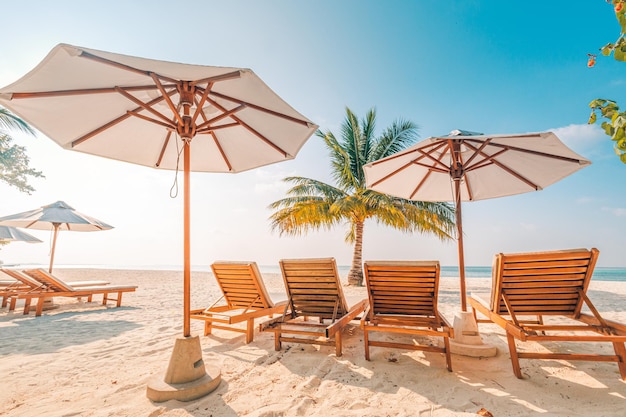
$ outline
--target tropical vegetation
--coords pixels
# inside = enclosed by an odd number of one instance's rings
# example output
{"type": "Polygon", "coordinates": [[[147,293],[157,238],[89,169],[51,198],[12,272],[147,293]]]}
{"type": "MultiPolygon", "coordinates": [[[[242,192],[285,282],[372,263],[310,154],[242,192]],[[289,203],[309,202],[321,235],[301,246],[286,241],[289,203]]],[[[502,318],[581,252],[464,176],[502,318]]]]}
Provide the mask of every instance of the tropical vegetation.
{"type": "Polygon", "coordinates": [[[450,239],[455,222],[453,207],[448,203],[412,201],[391,196],[367,189],[363,167],[367,163],[389,156],[415,143],[418,137],[416,124],[406,120],[396,120],[377,137],[375,133],[376,123],[376,109],[370,109],[361,121],[350,109],[346,107],[346,116],[340,127],[341,133],[339,137],[329,131],[325,132],[318,130],[315,135],[322,139],[329,152],[332,177],[336,185],[328,184],[315,179],[295,176],[288,177],[283,180],[293,186],[287,192],[287,197],[271,204],[270,208],[276,211],[270,217],[273,230],[278,230],[280,234],[298,236],[313,230],[330,229],[338,225],[347,225],[345,241],[354,246],[351,266],[348,276],[348,285],[363,285],[362,253],[365,221],[369,219],[407,233],[417,232],[431,234],[442,240],[450,239]]]}
{"type": "MultiPolygon", "coordinates": [[[[616,101],[605,99],[595,99],[589,105],[592,110],[588,123],[591,124],[596,123],[598,114],[606,120],[602,122],[601,126],[606,134],[610,137],[613,142],[615,152],[619,157],[622,162],[626,164],[626,112],[621,111],[616,101]]],[[[613,43],[609,43],[600,49],[602,56],[608,56],[613,55],[614,59],[626,63],[626,5],[624,1],[620,0],[608,0],[607,3],[611,3],[614,9],[615,15],[621,29],[619,38],[613,43]]],[[[593,67],[596,63],[596,55],[589,53],[588,66],[593,67]]]]}

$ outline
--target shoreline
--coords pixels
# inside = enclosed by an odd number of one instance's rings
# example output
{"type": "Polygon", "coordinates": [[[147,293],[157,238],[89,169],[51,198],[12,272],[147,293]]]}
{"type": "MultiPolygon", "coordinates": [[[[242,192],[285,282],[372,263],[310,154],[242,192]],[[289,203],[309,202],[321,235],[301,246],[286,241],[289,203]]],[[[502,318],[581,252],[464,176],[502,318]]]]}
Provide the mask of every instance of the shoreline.
{"type": "MultiPolygon", "coordinates": [[[[54,269],[62,270],[66,269],[77,270],[107,270],[130,271],[160,271],[175,272],[183,270],[183,265],[159,265],[155,266],[141,265],[107,265],[103,264],[93,265],[77,265],[55,265],[54,269]]],[[[626,282],[626,267],[601,267],[595,266],[592,281],[626,282]]],[[[491,279],[491,266],[466,266],[466,279],[491,279]]],[[[48,264],[31,263],[17,264],[4,264],[0,263],[0,267],[9,268],[25,269],[48,268],[48,264]]],[[[446,265],[441,265],[441,278],[459,278],[458,266],[446,265]]],[[[280,274],[280,268],[278,264],[274,265],[263,265],[259,264],[258,266],[261,273],[268,274],[280,274]]],[[[192,272],[211,272],[210,265],[191,265],[192,272]]],[[[347,275],[350,265],[338,265],[338,270],[341,276],[347,275]]]]}
{"type": "MultiPolygon", "coordinates": [[[[445,361],[440,354],[373,347],[371,362],[364,359],[362,333],[356,321],[344,332],[344,356],[337,358],[330,347],[286,343],[281,351],[274,351],[272,334],[255,332],[254,341],[246,346],[243,335],[217,330],[211,336],[202,336],[202,322],[191,320],[191,333],[200,335],[204,362],[217,365],[222,371],[222,382],[216,391],[196,401],[153,403],[145,395],[148,380],[166,370],[175,338],[182,336],[182,272],[149,270],[59,269],[53,272],[64,280],[108,280],[113,284],[139,285],[135,293],[125,294],[121,308],[106,308],[96,303],[77,302],[73,299],[54,299],[60,306],[39,317],[22,315],[19,307],[12,313],[0,309],[0,372],[6,389],[0,392],[0,414],[10,417],[51,416],[256,416],[396,416],[474,416],[483,407],[496,416],[579,416],[597,415],[621,417],[626,401],[626,383],[620,380],[616,363],[522,360],[523,381],[513,375],[503,332],[496,325],[479,325],[483,340],[498,347],[498,355],[493,358],[470,358],[452,354],[452,373],[445,371],[445,361]]],[[[626,323],[626,282],[591,281],[588,295],[605,318],[626,323]]],[[[218,297],[219,289],[210,273],[193,271],[191,278],[191,308],[206,307],[218,297]]],[[[458,278],[442,278],[439,291],[439,309],[450,321],[459,309],[458,278]]],[[[273,301],[279,301],[284,289],[281,275],[261,273],[273,301]]],[[[468,291],[489,292],[491,279],[473,278],[468,281],[468,291]]],[[[347,298],[365,297],[365,287],[343,287],[347,298]]],[[[613,349],[607,344],[590,344],[586,352],[607,353],[613,349]]],[[[545,348],[531,343],[531,349],[545,348]]]]}

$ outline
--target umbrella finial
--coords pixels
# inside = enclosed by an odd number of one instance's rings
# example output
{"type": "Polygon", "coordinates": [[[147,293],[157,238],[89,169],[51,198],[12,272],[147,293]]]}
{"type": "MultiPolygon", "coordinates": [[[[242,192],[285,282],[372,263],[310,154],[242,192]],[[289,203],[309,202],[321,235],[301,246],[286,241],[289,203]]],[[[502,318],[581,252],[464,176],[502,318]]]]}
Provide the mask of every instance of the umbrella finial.
{"type": "Polygon", "coordinates": [[[457,129],[453,130],[449,133],[449,136],[476,136],[483,135],[483,133],[469,131],[457,129]]]}

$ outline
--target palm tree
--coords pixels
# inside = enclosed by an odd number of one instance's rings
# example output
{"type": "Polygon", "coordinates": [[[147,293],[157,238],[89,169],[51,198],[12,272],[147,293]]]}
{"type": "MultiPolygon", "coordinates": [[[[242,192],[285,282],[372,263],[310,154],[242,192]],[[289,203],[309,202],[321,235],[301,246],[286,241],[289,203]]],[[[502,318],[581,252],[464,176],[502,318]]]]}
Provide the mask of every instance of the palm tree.
{"type": "Polygon", "coordinates": [[[13,129],[19,130],[23,132],[35,135],[35,131],[24,121],[10,112],[6,109],[0,107],[0,128],[13,129]]]}
{"type": "Polygon", "coordinates": [[[343,223],[349,226],[345,239],[347,243],[354,245],[352,264],[348,276],[349,285],[363,285],[362,252],[364,223],[370,217],[379,223],[407,232],[431,233],[441,239],[450,239],[454,224],[454,210],[448,203],[419,202],[398,198],[366,189],[365,177],[363,168],[365,164],[393,154],[416,142],[417,136],[417,126],[410,121],[400,120],[393,122],[379,138],[374,136],[376,114],[374,109],[369,110],[363,120],[359,121],[350,109],[346,107],[346,117],[341,126],[341,136],[338,140],[332,132],[317,131],[316,136],[322,138],[330,152],[332,175],[337,185],[335,186],[313,179],[301,177],[288,177],[283,180],[294,185],[287,192],[287,197],[271,204],[269,208],[277,210],[270,217],[272,229],[286,235],[302,235],[311,230],[328,229],[343,223]]]}
{"type": "Polygon", "coordinates": [[[42,173],[29,167],[29,160],[24,147],[12,144],[13,138],[8,134],[8,130],[16,130],[35,135],[35,131],[23,120],[6,109],[0,107],[0,182],[4,182],[16,188],[20,191],[30,194],[35,189],[28,184],[28,177],[43,177],[42,173]]]}

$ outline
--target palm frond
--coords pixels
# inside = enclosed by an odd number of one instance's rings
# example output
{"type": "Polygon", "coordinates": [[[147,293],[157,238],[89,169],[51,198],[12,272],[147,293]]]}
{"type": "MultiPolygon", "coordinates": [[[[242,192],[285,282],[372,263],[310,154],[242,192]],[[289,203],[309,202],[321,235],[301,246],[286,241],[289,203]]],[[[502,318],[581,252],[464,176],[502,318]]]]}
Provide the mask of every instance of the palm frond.
{"type": "Polygon", "coordinates": [[[418,136],[418,126],[412,122],[407,120],[400,119],[394,122],[382,134],[375,148],[373,149],[368,162],[372,162],[391,155],[405,149],[417,142],[418,136]]]}
{"type": "Polygon", "coordinates": [[[35,135],[35,130],[23,120],[9,111],[9,110],[4,108],[0,108],[0,126],[10,130],[11,129],[15,129],[22,132],[32,134],[30,135],[35,135]]]}

